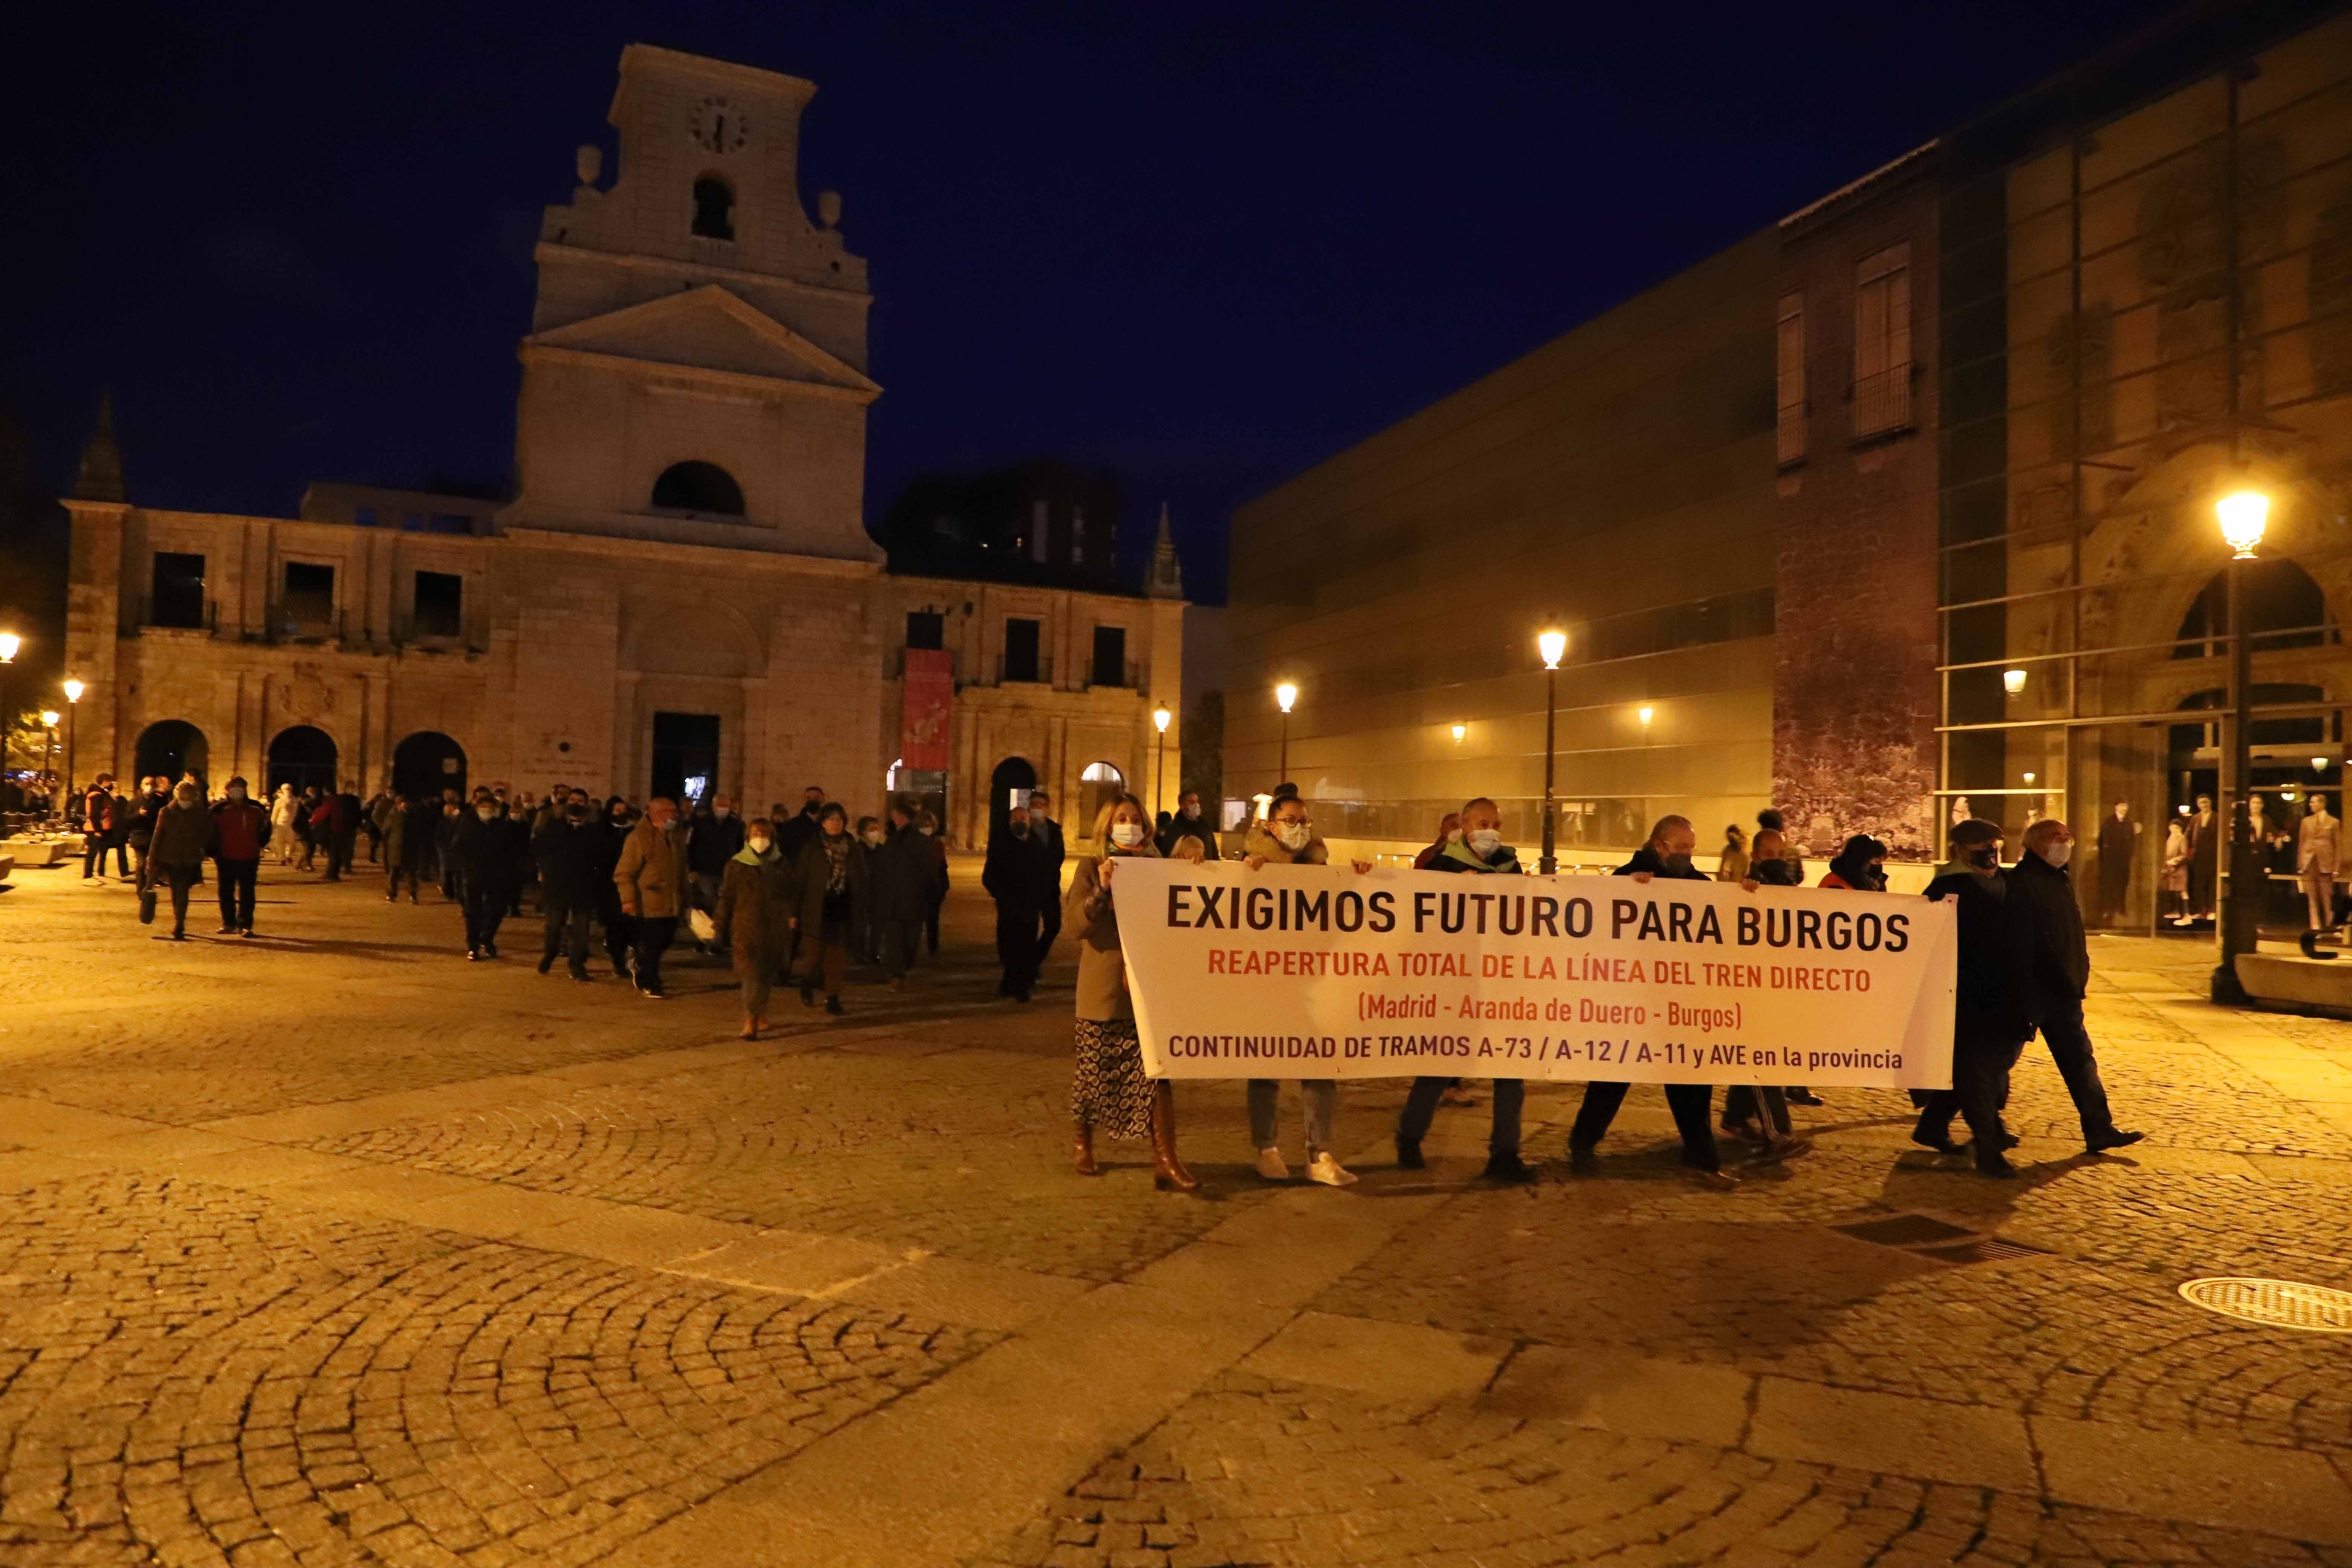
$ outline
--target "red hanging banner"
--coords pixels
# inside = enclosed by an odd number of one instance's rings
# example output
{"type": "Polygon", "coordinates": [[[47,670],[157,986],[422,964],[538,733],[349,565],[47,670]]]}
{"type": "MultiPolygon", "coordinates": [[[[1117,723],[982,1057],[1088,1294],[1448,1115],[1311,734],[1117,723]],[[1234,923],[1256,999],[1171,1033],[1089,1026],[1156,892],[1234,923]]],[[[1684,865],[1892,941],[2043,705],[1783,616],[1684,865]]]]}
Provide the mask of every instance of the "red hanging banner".
{"type": "Polygon", "coordinates": [[[909,648],[905,650],[900,758],[903,766],[913,771],[945,772],[950,768],[950,727],[953,689],[952,654],[944,650],[909,648]]]}

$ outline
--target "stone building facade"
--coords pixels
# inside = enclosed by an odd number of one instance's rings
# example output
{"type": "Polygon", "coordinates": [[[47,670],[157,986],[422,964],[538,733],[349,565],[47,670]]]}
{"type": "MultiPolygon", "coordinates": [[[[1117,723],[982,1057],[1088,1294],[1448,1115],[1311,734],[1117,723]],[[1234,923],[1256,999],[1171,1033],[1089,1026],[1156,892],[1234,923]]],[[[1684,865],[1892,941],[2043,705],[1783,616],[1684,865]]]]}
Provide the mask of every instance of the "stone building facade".
{"type": "Polygon", "coordinates": [[[85,485],[74,500],[67,662],[89,686],[79,717],[83,773],[194,769],[211,777],[415,788],[497,780],[536,790],[558,781],[629,796],[716,788],[761,806],[817,783],[858,811],[877,810],[900,742],[896,668],[915,600],[952,602],[971,660],[957,671],[955,769],[933,784],[963,842],[984,831],[989,780],[1012,763],[1048,780],[1095,763],[1136,781],[1147,766],[1152,701],[1181,693],[1181,584],[1167,550],[1147,596],[1036,589],[1000,605],[992,588],[896,577],[863,524],[866,416],[881,389],[867,373],[866,262],[845,248],[830,192],[810,217],[799,195],[798,126],[812,84],[751,68],[635,44],[624,52],[612,110],[620,168],[607,183],[595,148],[582,149],[572,201],[547,210],[536,252],[540,290],[522,360],[512,493],[500,502],[338,485],[312,486],[297,519],[222,516],[139,508],[116,486],[85,485]],[[1073,647],[1115,640],[1122,650],[1116,683],[1073,661],[1055,679],[1007,681],[988,658],[1012,619],[1048,622],[1073,647]]]}

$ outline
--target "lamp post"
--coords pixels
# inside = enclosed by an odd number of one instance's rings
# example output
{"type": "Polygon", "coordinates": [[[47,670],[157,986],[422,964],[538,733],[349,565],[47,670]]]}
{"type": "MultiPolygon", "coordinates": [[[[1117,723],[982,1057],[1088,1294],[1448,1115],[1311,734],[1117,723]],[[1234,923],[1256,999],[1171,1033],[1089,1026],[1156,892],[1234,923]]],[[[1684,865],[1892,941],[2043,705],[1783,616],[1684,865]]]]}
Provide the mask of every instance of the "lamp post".
{"type": "Polygon", "coordinates": [[[68,700],[68,762],[66,782],[68,798],[72,796],[76,773],[76,753],[78,706],[79,698],[87,688],[78,679],[69,679],[62,683],[62,689],[68,700]]]}
{"type": "Polygon", "coordinates": [[[38,774],[47,788],[49,818],[54,819],[57,815],[57,790],[54,786],[55,774],[52,761],[57,750],[55,729],[60,716],[55,710],[44,710],[40,715],[44,730],[45,751],[38,774]]]}
{"type": "Polygon", "coordinates": [[[1287,760],[1287,733],[1288,719],[1298,694],[1298,687],[1289,682],[1284,682],[1277,685],[1275,690],[1275,696],[1282,715],[1281,727],[1281,748],[1276,784],[1286,782],[1288,777],[1287,760]]]}
{"type": "Polygon", "coordinates": [[[1565,633],[1555,628],[1539,633],[1537,641],[1546,673],[1547,704],[1546,747],[1542,826],[1542,847],[1538,868],[1540,874],[1549,876],[1557,873],[1555,777],[1556,768],[1556,688],[1558,668],[1568,641],[1565,633]]]}
{"type": "Polygon", "coordinates": [[[6,699],[7,671],[23,642],[16,634],[0,632],[0,812],[5,812],[6,805],[7,768],[10,735],[14,712],[6,699]]]}
{"type": "Polygon", "coordinates": [[[2251,1000],[2235,970],[2236,956],[2257,952],[2261,870],[2256,857],[2249,806],[2252,766],[2251,721],[2252,706],[2251,647],[2243,584],[2245,563],[2252,560],[2265,527],[2270,500],[2262,492],[2247,489],[2226,496],[2215,504],[2221,532],[2233,552],[2228,564],[2227,613],[2230,634],[2231,734],[2221,790],[2230,810],[2228,884],[2217,923],[2218,963],[2211,978],[2210,995],[2214,1002],[2243,1005],[2251,1000]]]}
{"type": "Polygon", "coordinates": [[[1158,734],[1158,751],[1153,806],[1155,818],[1164,807],[1165,747],[1166,736],[1172,716],[1169,709],[1162,704],[1155,709],[1152,717],[1158,734]]]}

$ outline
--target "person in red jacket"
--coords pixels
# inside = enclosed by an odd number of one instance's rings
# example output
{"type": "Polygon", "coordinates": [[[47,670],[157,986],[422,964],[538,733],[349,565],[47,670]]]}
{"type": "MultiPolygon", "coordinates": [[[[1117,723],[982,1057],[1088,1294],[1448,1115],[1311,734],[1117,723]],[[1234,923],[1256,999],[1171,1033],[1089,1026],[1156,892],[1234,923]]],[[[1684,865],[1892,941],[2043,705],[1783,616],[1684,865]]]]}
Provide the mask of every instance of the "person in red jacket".
{"type": "Polygon", "coordinates": [[[209,850],[216,865],[222,934],[236,933],[252,938],[258,862],[273,831],[268,811],[249,798],[247,782],[242,776],[229,780],[224,799],[213,807],[209,850]]]}

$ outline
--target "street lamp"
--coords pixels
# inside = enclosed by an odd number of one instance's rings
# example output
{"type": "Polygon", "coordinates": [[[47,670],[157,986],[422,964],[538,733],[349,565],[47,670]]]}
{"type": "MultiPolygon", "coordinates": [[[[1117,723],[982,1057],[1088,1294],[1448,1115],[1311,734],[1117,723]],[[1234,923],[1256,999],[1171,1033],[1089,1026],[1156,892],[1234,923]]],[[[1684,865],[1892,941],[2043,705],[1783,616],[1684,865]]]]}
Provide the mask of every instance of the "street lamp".
{"type": "Polygon", "coordinates": [[[1556,693],[1557,673],[1568,642],[1565,632],[1549,628],[1538,636],[1538,648],[1546,671],[1547,702],[1546,755],[1542,827],[1542,847],[1538,872],[1548,876],[1557,873],[1555,847],[1556,693]]]}
{"type": "Polygon", "coordinates": [[[7,669],[22,645],[22,640],[16,634],[0,632],[0,812],[5,811],[9,735],[13,721],[13,710],[5,697],[7,669]]]}
{"type": "Polygon", "coordinates": [[[62,683],[62,689],[68,700],[68,750],[67,791],[69,798],[73,793],[76,770],[76,752],[78,703],[86,688],[79,679],[68,679],[62,683]]]}
{"type": "MultiPolygon", "coordinates": [[[[57,749],[54,731],[60,716],[55,710],[44,710],[40,715],[45,733],[46,749],[37,775],[47,785],[53,778],[53,765],[51,761],[57,749]]],[[[56,815],[56,788],[48,787],[49,815],[52,819],[56,815]]]]}
{"type": "Polygon", "coordinates": [[[1451,726],[1451,732],[1452,738],[1456,744],[1462,743],[1466,736],[1466,724],[1457,722],[1451,726]]]}
{"type": "Polygon", "coordinates": [[[2231,740],[2222,790],[2230,810],[2230,847],[2228,886],[2217,920],[2218,963],[2211,978],[2210,995],[2214,1002],[2243,1005],[2252,1000],[2235,972],[2235,957],[2258,951],[2260,885],[2263,878],[2254,844],[2249,802],[2252,765],[2251,722],[2252,705],[2251,646],[2243,585],[2244,563],[2252,560],[2264,532],[2270,499],[2259,490],[2244,489],[2223,497],[2215,504],[2220,531],[2233,552],[2228,563],[2227,615],[2230,640],[2231,740]]]}
{"type": "Polygon", "coordinates": [[[1287,760],[1287,735],[1288,719],[1299,692],[1296,685],[1286,681],[1277,685],[1275,690],[1275,697],[1282,715],[1281,729],[1281,747],[1277,783],[1286,782],[1288,777],[1287,760]]]}
{"type": "Polygon", "coordinates": [[[1165,745],[1166,736],[1172,716],[1169,709],[1162,705],[1156,708],[1151,717],[1159,734],[1154,806],[1155,818],[1163,806],[1165,763],[1165,745]]]}
{"type": "Polygon", "coordinates": [[[2001,677],[2003,687],[2009,695],[2014,696],[2022,692],[2028,679],[2027,671],[2022,668],[2012,668],[2004,670],[2001,677]]]}

